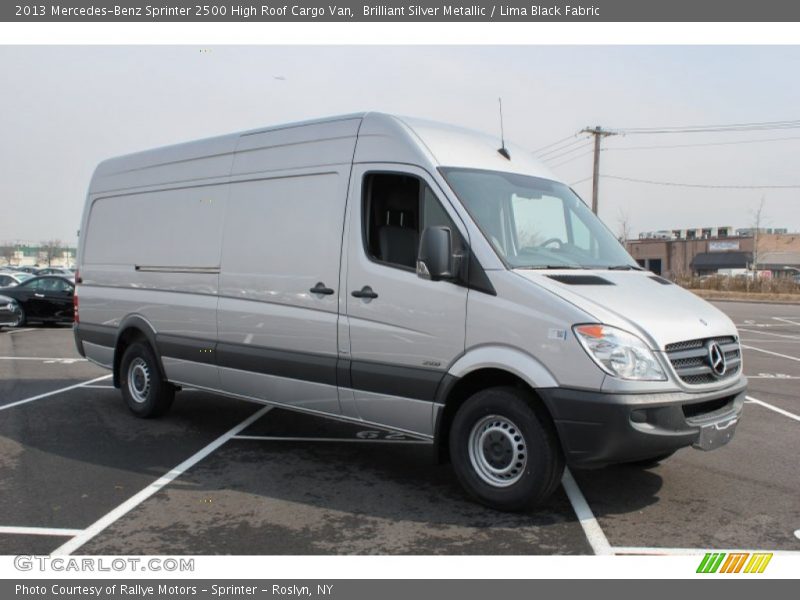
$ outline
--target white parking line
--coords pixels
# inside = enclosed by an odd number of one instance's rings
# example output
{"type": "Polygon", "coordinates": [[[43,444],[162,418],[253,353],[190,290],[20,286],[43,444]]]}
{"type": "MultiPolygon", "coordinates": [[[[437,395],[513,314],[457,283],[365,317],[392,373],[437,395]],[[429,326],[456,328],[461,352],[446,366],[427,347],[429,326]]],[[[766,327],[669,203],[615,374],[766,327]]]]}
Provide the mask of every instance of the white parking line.
{"type": "Polygon", "coordinates": [[[0,411],[6,410],[15,407],[68,391],[86,386],[93,383],[111,378],[113,374],[108,374],[82,383],[76,384],[41,394],[28,398],[0,406],[0,411]]]}
{"type": "Polygon", "coordinates": [[[761,345],[766,344],[800,344],[800,338],[797,340],[771,339],[766,339],[760,338],[758,339],[740,338],[740,343],[745,344],[756,344],[756,343],[761,345]]]}
{"type": "Polygon", "coordinates": [[[746,396],[746,399],[751,402],[760,405],[784,416],[786,416],[799,422],[800,422],[800,415],[795,414],[778,407],[755,398],[751,396],[746,396]]]}
{"type": "Polygon", "coordinates": [[[790,335],[782,334],[766,331],[751,330],[747,329],[739,328],[739,331],[756,334],[765,335],[793,340],[800,340],[800,336],[794,335],[790,335]]]}
{"type": "Polygon", "coordinates": [[[52,552],[53,555],[68,555],[74,552],[115,522],[176,479],[193,466],[212,453],[272,409],[270,406],[265,406],[187,459],[133,496],[109,512],[73,538],[52,552]]]}
{"type": "MultiPolygon", "coordinates": [[[[616,546],[612,548],[614,554],[621,555],[701,555],[709,552],[709,548],[672,548],[650,547],[618,547],[616,546]]],[[[777,555],[800,555],[800,551],[784,550],[744,549],[724,549],[714,548],[713,552],[737,553],[748,552],[746,553],[767,552],[777,555]]]]}
{"type": "Polygon", "coordinates": [[[231,438],[237,440],[271,441],[328,442],[365,443],[373,443],[418,444],[433,445],[432,441],[409,439],[398,440],[386,439],[334,438],[300,437],[268,436],[236,435],[231,438]]]}
{"type": "Polygon", "coordinates": [[[771,317],[775,320],[790,324],[791,325],[800,327],[800,322],[797,322],[793,320],[787,319],[789,318],[775,317],[771,317]]]}
{"type": "Polygon", "coordinates": [[[33,331],[37,331],[36,329],[32,328],[27,328],[25,329],[17,329],[10,331],[6,332],[9,334],[15,334],[20,333],[33,331]]]}
{"type": "Polygon", "coordinates": [[[38,527],[22,527],[0,526],[0,534],[27,535],[61,536],[68,537],[73,537],[81,533],[84,530],[78,529],[50,528],[38,527]]]}
{"type": "Polygon", "coordinates": [[[118,389],[113,386],[97,385],[84,385],[83,387],[91,389],[108,389],[113,390],[118,389]]]}
{"type": "Polygon", "coordinates": [[[29,361],[52,362],[85,362],[89,359],[74,357],[28,357],[6,356],[0,356],[0,360],[10,360],[29,361]]]}
{"type": "Polygon", "coordinates": [[[609,555],[613,554],[613,550],[572,475],[568,468],[565,468],[562,480],[562,484],[572,505],[574,511],[579,520],[580,524],[593,551],[597,555],[609,555]]]}
{"type": "Polygon", "coordinates": [[[784,358],[795,361],[800,362],[800,357],[797,357],[783,354],[743,344],[741,344],[742,347],[748,349],[768,354],[784,358]]]}

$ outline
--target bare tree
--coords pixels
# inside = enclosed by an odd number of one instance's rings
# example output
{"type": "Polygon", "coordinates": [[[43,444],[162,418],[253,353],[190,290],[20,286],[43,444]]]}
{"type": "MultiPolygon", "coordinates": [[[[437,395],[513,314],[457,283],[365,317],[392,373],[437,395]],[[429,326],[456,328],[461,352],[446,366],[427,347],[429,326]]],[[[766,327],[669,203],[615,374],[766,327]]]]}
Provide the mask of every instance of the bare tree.
{"type": "Polygon", "coordinates": [[[750,281],[751,277],[753,279],[757,278],[759,257],[759,245],[760,231],[762,227],[764,216],[765,197],[762,196],[757,208],[751,211],[752,224],[753,228],[753,247],[751,268],[752,272],[752,276],[747,278],[747,288],[749,292],[750,281]]]}
{"type": "Polygon", "coordinates": [[[618,215],[618,238],[624,246],[629,238],[630,239],[631,234],[630,215],[621,208],[619,208],[618,215]]]}
{"type": "Polygon", "coordinates": [[[48,267],[51,266],[52,261],[63,247],[61,240],[55,239],[41,242],[40,247],[40,252],[45,258],[48,267]]]}
{"type": "Polygon", "coordinates": [[[13,244],[5,243],[2,245],[0,245],[0,258],[4,259],[6,265],[9,265],[14,257],[16,248],[13,244]]]}

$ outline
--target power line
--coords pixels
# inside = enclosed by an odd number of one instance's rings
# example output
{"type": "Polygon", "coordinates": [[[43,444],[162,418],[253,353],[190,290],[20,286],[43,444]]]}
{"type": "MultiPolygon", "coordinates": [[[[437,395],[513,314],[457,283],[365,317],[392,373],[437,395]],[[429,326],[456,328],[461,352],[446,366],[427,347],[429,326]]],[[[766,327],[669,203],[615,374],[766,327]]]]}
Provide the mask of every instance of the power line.
{"type": "Polygon", "coordinates": [[[562,143],[573,138],[577,136],[577,134],[572,134],[562,139],[534,150],[532,152],[535,154],[537,154],[543,150],[547,149],[562,143]]]}
{"type": "Polygon", "coordinates": [[[586,138],[577,138],[569,143],[565,144],[555,147],[548,151],[537,154],[537,158],[542,158],[551,154],[556,153],[576,145],[578,145],[586,141],[586,138]]]}
{"type": "Polygon", "coordinates": [[[587,143],[585,142],[581,145],[564,152],[548,158],[540,158],[543,162],[547,162],[551,161],[556,160],[565,156],[567,156],[575,152],[582,150],[591,145],[591,142],[587,143]]]}
{"type": "Polygon", "coordinates": [[[554,169],[569,163],[580,158],[593,154],[593,149],[573,157],[554,165],[547,165],[551,168],[554,169]]]}
{"type": "Polygon", "coordinates": [[[767,138],[742,140],[723,142],[712,142],[702,143],[680,144],[652,145],[640,146],[633,146],[613,148],[605,148],[604,150],[618,151],[639,150],[648,150],[680,148],[719,146],[760,143],[780,141],[785,141],[800,140],[800,136],[785,136],[787,137],[767,138]]]}
{"type": "Polygon", "coordinates": [[[568,186],[571,187],[576,185],[593,179],[593,176],[589,176],[584,178],[570,183],[569,182],[568,186]]]}
{"type": "Polygon", "coordinates": [[[666,186],[711,189],[800,189],[800,184],[774,185],[728,185],[700,184],[660,181],[634,178],[621,176],[609,175],[604,175],[601,177],[622,181],[645,184],[666,186]]]}
{"type": "MultiPolygon", "coordinates": [[[[608,135],[632,135],[698,133],[714,133],[783,130],[800,129],[800,120],[776,121],[739,123],[716,125],[704,125],[620,128],[604,130],[608,135]]],[[[572,140],[583,133],[592,134],[592,129],[586,128],[562,139],[534,150],[532,154],[544,156],[560,151],[580,142],[580,139],[572,140]]],[[[727,142],[717,142],[696,144],[697,146],[710,145],[722,145],[744,143],[757,143],[761,142],[800,139],[800,135],[790,137],[742,140],[727,142]]],[[[660,147],[655,145],[650,146],[632,147],[630,149],[653,149],[660,147]]],[[[669,146],[667,145],[661,147],[689,147],[695,144],[669,146]]],[[[628,148],[612,148],[616,150],[623,150],[628,148]]]]}
{"type": "Polygon", "coordinates": [[[738,123],[722,125],[703,125],[681,126],[648,127],[636,128],[621,128],[614,131],[624,135],[654,134],[729,132],[757,131],[800,128],[800,120],[787,120],[785,121],[755,122],[751,123],[738,123]]]}

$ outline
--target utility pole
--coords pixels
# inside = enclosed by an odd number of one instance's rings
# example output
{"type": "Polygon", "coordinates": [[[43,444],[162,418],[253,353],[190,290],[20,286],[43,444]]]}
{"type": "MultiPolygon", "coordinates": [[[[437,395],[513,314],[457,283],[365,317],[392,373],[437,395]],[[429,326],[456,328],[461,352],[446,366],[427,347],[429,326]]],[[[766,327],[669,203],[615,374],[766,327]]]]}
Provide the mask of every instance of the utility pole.
{"type": "Polygon", "coordinates": [[[586,133],[594,136],[594,158],[592,184],[592,209],[593,213],[598,214],[599,173],[600,155],[600,149],[601,138],[610,136],[617,135],[615,132],[602,129],[599,125],[594,128],[585,128],[579,133],[586,133]]]}

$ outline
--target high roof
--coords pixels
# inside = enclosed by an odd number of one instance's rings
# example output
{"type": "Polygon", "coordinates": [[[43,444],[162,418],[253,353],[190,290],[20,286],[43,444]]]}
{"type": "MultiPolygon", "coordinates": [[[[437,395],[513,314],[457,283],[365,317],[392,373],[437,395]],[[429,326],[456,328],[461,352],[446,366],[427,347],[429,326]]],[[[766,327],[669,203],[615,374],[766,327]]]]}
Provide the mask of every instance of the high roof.
{"type": "Polygon", "coordinates": [[[512,143],[505,142],[511,159],[504,158],[498,151],[500,144],[499,136],[487,134],[448,124],[375,112],[364,112],[271,126],[158,148],[106,160],[97,167],[91,185],[92,193],[187,181],[211,180],[228,176],[233,172],[234,156],[239,156],[244,149],[248,152],[268,150],[260,160],[277,160],[275,170],[288,167],[298,154],[300,144],[321,140],[330,142],[322,154],[317,147],[314,152],[335,164],[349,162],[351,156],[355,162],[389,162],[414,164],[431,169],[442,166],[497,170],[527,174],[552,179],[558,179],[525,149],[512,143]],[[346,141],[355,146],[355,156],[348,148],[346,141]]]}

